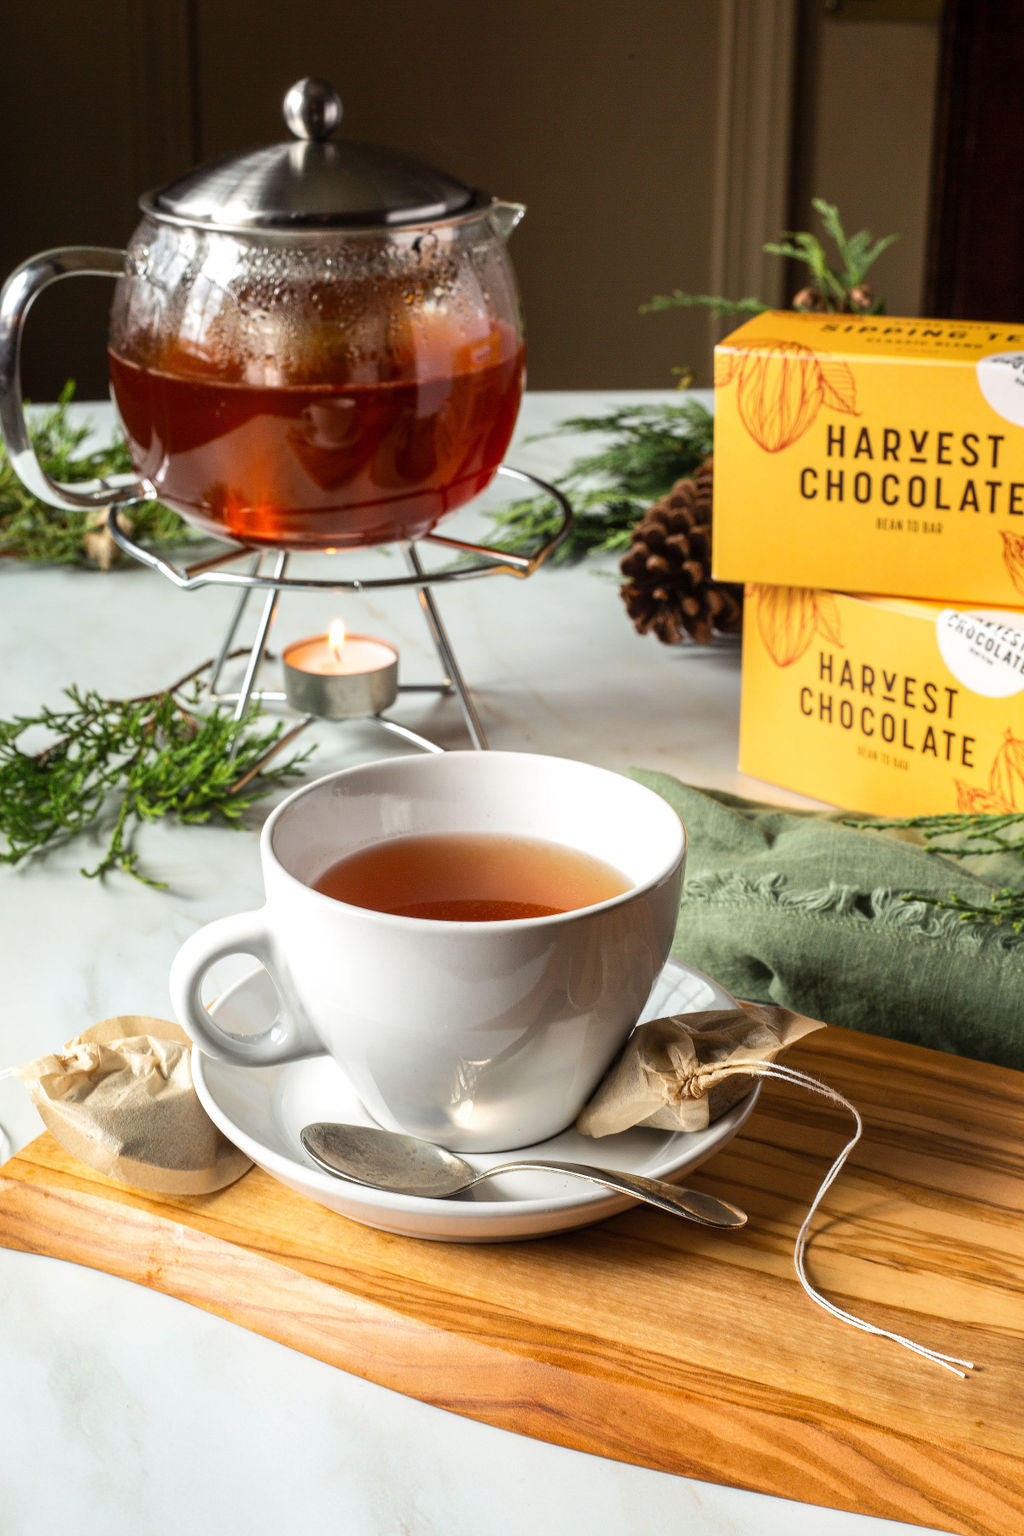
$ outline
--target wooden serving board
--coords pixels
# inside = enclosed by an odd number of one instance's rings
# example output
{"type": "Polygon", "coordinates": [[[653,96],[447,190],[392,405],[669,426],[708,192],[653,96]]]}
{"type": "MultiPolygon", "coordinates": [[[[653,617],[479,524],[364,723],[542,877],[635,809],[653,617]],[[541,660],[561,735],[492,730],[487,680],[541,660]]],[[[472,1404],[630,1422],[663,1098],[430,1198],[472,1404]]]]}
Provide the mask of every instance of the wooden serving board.
{"type": "Polygon", "coordinates": [[[822,1505],[986,1536],[1024,1531],[1024,1219],[1024,1074],[832,1028],[791,1049],[785,1060],[845,1092],[865,1116],[865,1136],[818,1216],[808,1258],[810,1276],[831,1299],[879,1325],[980,1364],[964,1382],[892,1343],[845,1326],[812,1304],[793,1275],[793,1240],[819,1182],[851,1130],[848,1114],[805,1091],[766,1081],[758,1106],[739,1134],[692,1182],[741,1203],[751,1220],[739,1233],[714,1233],[641,1206],[594,1227],[526,1242],[479,1246],[423,1242],[366,1229],[293,1193],[257,1169],[217,1195],[198,1198],[151,1197],[114,1184],[74,1161],[45,1134],[0,1169],[0,1243],[93,1266],[165,1292],[387,1387],[503,1428],[623,1461],[822,1505]]]}

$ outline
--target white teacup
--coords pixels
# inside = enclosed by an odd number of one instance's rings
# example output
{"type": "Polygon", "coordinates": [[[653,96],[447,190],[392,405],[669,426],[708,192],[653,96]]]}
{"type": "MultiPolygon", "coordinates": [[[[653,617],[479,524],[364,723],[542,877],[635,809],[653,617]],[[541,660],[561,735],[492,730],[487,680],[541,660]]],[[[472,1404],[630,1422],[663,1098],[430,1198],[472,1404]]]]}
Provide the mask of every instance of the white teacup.
{"type": "Polygon", "coordinates": [[[655,793],[619,774],[568,759],[488,751],[413,755],[346,769],[299,789],[272,811],[260,843],[267,903],[258,911],[217,919],[187,939],[173,963],[170,984],[176,1014],[201,1051],[244,1066],[261,1066],[326,1052],[339,1063],[372,1116],[382,1125],[471,1152],[527,1146],[557,1134],[575,1119],[636,1021],[668,956],[677,916],[687,837],[676,812],[655,793]],[[411,834],[491,833],[563,844],[610,864],[630,882],[622,895],[554,915],[494,921],[454,921],[394,915],[336,900],[312,887],[335,861],[379,841],[411,834]],[[263,962],[278,991],[280,1015],[273,1027],[251,1037],[228,1032],[209,1015],[202,1001],[203,976],[216,961],[241,952],[263,962]]]}

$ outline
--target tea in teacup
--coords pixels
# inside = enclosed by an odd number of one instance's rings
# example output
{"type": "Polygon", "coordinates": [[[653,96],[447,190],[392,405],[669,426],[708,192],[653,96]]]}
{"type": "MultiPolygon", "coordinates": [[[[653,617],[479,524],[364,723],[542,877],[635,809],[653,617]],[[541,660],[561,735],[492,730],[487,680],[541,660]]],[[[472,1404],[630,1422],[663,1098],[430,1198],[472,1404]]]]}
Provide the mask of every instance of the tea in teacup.
{"type": "Polygon", "coordinates": [[[483,833],[459,832],[399,837],[368,846],[337,861],[313,882],[315,889],[340,901],[389,914],[441,921],[478,922],[519,920],[553,915],[598,904],[626,892],[633,882],[610,864],[584,851],[538,838],[483,833]]]}

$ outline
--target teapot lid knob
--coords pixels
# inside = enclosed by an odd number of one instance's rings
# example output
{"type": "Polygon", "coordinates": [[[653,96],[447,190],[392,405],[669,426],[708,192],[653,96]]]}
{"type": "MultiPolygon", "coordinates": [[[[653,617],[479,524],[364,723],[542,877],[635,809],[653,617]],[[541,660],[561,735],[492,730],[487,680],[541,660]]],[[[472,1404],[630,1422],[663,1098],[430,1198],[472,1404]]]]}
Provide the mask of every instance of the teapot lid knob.
{"type": "Polygon", "coordinates": [[[330,139],[342,116],[341,99],[330,84],[314,77],[293,83],[284,98],[284,119],[293,138],[204,164],[139,199],[142,209],[156,218],[239,233],[257,230],[336,232],[346,229],[374,229],[442,222],[490,211],[494,198],[411,156],[373,144],[330,139]]]}
{"type": "Polygon", "coordinates": [[[286,125],[296,139],[322,141],[330,137],[342,119],[342,104],[339,95],[329,83],[314,77],[305,77],[291,86],[284,97],[283,114],[286,125]]]}

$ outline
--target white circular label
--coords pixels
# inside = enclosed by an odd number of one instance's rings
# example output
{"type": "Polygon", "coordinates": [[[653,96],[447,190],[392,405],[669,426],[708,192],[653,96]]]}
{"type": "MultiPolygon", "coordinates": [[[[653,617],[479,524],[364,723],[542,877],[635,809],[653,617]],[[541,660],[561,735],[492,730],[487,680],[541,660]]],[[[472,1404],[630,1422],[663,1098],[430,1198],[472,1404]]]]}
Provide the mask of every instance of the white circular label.
{"type": "Polygon", "coordinates": [[[1004,352],[989,355],[978,360],[976,370],[979,386],[986,401],[997,414],[1015,426],[1024,426],[1024,352],[1004,352]]]}
{"type": "Polygon", "coordinates": [[[1007,697],[1024,690],[1024,615],[1016,622],[1007,622],[1005,616],[990,619],[979,613],[944,609],[936,619],[937,643],[943,659],[950,671],[964,687],[979,695],[996,698],[1007,697]]]}

